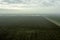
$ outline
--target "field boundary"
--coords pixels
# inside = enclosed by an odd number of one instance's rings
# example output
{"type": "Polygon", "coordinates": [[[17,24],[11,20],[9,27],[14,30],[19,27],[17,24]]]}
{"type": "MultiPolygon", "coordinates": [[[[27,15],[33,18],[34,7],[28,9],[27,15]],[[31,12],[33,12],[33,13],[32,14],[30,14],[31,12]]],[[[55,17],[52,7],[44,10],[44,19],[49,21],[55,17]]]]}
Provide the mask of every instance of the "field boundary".
{"type": "Polygon", "coordinates": [[[50,21],[59,26],[60,26],[60,24],[57,22],[49,18],[44,16],[44,18],[45,18],[50,21]]]}

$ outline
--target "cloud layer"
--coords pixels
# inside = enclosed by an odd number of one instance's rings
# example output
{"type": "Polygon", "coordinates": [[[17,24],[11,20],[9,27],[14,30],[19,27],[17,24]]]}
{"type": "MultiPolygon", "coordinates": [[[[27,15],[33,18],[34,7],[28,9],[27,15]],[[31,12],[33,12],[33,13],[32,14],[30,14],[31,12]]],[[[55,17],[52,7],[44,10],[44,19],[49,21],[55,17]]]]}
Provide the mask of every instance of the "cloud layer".
{"type": "Polygon", "coordinates": [[[11,9],[15,8],[13,9],[25,8],[30,8],[37,7],[35,8],[40,7],[60,7],[60,0],[0,0],[0,8],[1,8],[5,9],[3,8],[11,9]]]}

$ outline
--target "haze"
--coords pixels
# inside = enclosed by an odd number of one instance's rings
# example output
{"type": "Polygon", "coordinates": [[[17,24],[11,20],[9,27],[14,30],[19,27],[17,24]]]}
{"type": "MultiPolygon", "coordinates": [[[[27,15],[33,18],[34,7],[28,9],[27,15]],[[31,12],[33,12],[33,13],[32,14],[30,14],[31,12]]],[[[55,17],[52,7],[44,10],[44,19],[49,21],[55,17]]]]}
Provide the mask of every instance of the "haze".
{"type": "Polygon", "coordinates": [[[47,14],[51,13],[49,14],[56,13],[54,14],[59,13],[60,13],[59,9],[60,11],[60,0],[0,0],[0,14],[22,14],[20,13],[25,14],[47,14]]]}

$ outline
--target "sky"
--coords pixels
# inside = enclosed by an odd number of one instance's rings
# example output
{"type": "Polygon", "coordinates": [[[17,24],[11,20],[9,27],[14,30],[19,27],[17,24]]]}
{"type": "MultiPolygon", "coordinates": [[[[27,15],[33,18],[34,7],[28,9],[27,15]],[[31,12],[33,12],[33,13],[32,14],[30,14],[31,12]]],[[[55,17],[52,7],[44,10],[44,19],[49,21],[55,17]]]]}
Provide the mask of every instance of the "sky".
{"type": "Polygon", "coordinates": [[[60,0],[0,0],[0,14],[3,13],[10,14],[8,13],[13,14],[18,14],[16,13],[22,14],[20,13],[30,14],[35,13],[36,14],[40,13],[38,14],[49,13],[60,13],[59,9],[60,11],[60,0]]]}

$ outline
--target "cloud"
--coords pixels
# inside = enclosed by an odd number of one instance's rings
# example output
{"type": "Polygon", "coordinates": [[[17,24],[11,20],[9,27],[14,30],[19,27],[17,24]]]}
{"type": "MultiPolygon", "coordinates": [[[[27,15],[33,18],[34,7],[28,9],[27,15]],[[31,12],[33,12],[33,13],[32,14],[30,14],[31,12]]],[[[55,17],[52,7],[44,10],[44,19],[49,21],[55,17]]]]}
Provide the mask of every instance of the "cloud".
{"type": "Polygon", "coordinates": [[[13,9],[26,8],[32,8],[37,7],[35,8],[42,7],[60,7],[60,0],[0,0],[0,8],[13,9]]]}

